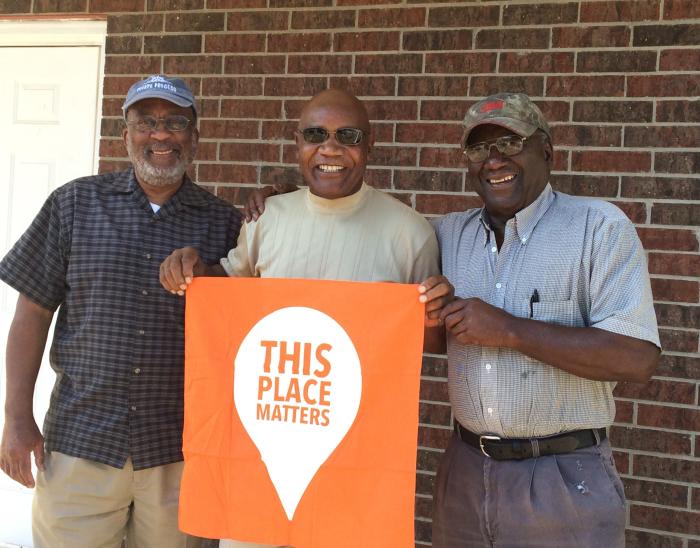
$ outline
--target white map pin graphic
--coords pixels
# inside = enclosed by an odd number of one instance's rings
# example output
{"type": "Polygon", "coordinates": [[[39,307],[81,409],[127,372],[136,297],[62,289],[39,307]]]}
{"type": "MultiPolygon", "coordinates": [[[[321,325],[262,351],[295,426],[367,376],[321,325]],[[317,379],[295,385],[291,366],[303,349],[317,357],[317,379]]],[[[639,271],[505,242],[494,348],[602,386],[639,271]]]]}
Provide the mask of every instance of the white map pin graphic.
{"type": "Polygon", "coordinates": [[[313,477],[342,440],[355,420],[361,399],[362,377],[360,362],[356,349],[344,329],[331,317],[315,309],[303,307],[288,307],[276,311],[261,319],[248,333],[241,344],[235,359],[234,384],[234,403],[243,425],[259,451],[288,518],[292,520],[297,506],[313,477]]]}

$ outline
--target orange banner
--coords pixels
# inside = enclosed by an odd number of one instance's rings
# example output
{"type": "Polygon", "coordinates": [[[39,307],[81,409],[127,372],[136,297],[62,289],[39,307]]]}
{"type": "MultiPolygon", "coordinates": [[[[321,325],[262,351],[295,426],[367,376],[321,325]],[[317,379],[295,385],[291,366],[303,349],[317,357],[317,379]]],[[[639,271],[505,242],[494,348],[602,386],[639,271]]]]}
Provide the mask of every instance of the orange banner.
{"type": "Polygon", "coordinates": [[[180,496],[180,529],[194,535],[300,548],[405,548],[414,546],[413,526],[419,390],[424,311],[415,285],[307,280],[199,278],[187,290],[184,451],[185,463],[180,496]]]}

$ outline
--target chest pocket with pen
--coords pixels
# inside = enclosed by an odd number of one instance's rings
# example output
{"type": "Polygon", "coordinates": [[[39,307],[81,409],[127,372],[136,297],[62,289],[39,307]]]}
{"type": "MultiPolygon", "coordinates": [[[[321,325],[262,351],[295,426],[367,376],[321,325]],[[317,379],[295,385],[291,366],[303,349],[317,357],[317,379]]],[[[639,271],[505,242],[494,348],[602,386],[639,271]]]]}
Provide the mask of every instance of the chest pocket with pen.
{"type": "Polygon", "coordinates": [[[584,323],[579,310],[577,302],[573,300],[559,301],[549,301],[545,300],[545,296],[539,295],[539,300],[532,301],[532,299],[527,301],[527,306],[531,314],[532,319],[558,325],[573,327],[583,327],[584,323]]]}

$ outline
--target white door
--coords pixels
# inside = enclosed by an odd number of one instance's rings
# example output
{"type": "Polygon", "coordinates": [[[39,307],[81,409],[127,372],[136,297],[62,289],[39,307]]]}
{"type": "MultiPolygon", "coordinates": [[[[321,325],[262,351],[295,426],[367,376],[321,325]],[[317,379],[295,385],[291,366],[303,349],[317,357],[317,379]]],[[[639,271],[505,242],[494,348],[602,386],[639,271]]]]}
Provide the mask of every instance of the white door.
{"type": "MultiPolygon", "coordinates": [[[[97,165],[96,151],[99,90],[101,79],[102,47],[98,45],[75,47],[0,47],[0,132],[0,257],[4,255],[27,227],[51,191],[74,178],[95,173],[97,165]]],[[[0,474],[0,541],[23,546],[31,546],[30,514],[32,492],[0,474]]],[[[0,428],[4,422],[5,372],[5,344],[18,293],[4,284],[0,284],[0,383],[2,387],[0,399],[0,428]]],[[[55,377],[48,363],[48,343],[34,397],[34,411],[37,422],[41,428],[55,377]]]]}

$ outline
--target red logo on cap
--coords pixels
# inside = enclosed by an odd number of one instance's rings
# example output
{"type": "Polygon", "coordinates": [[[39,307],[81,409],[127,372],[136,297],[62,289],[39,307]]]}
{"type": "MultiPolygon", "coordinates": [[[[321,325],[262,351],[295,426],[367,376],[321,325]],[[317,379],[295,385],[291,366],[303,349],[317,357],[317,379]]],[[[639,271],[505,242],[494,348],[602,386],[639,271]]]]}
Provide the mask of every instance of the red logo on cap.
{"type": "Polygon", "coordinates": [[[480,112],[484,113],[503,108],[504,104],[505,104],[504,101],[498,100],[497,101],[493,101],[483,104],[480,110],[480,112]]]}

